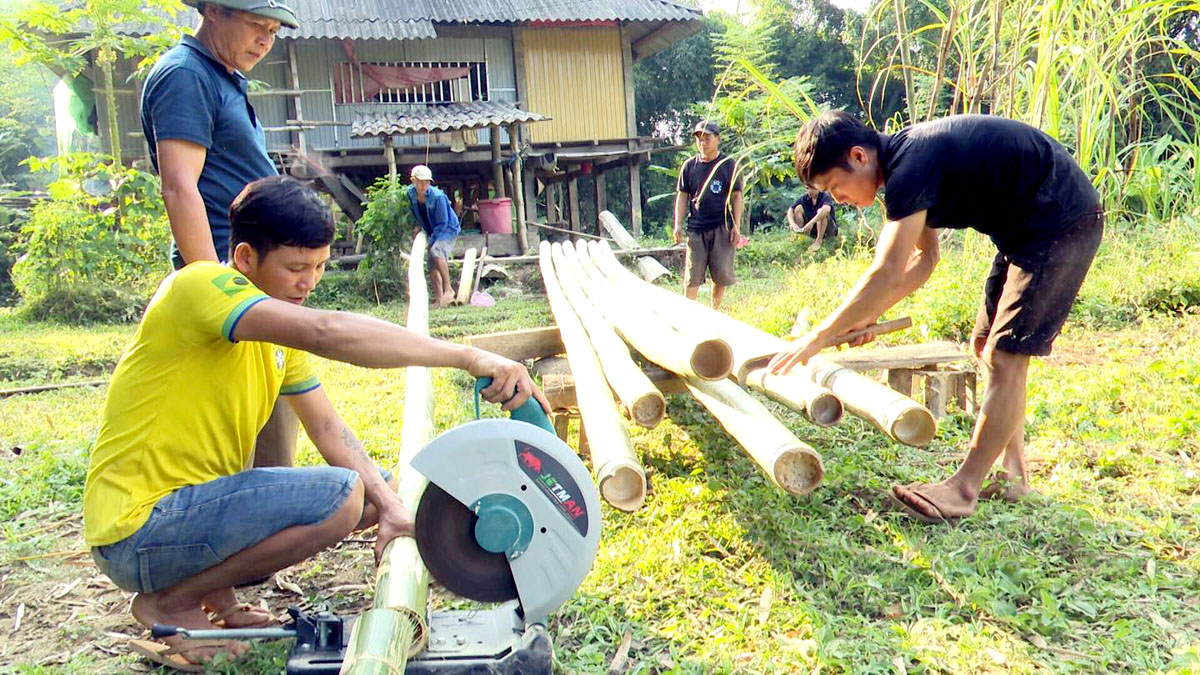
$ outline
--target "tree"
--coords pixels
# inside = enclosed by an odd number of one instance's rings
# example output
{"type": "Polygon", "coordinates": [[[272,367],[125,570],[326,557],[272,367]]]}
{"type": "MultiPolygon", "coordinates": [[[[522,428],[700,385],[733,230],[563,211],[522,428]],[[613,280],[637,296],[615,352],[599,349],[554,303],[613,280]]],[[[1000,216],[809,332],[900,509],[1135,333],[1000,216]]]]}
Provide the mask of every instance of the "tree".
{"type": "Polygon", "coordinates": [[[655,135],[679,143],[689,122],[688,116],[692,104],[699,101],[708,101],[713,96],[715,72],[714,38],[725,32],[725,23],[719,17],[707,16],[701,31],[635,64],[633,70],[638,128],[640,134],[655,135]]]}
{"type": "Polygon", "coordinates": [[[113,70],[118,58],[144,58],[157,54],[178,39],[179,28],[168,20],[184,8],[178,0],[87,0],[66,8],[46,0],[37,0],[18,12],[15,17],[0,23],[0,38],[17,56],[17,63],[40,63],[61,77],[75,77],[92,62],[100,70],[106,95],[111,154],[120,166],[121,154],[114,90],[113,70]],[[143,35],[133,35],[123,28],[136,25],[161,27],[161,30],[139,31],[143,35]]]}

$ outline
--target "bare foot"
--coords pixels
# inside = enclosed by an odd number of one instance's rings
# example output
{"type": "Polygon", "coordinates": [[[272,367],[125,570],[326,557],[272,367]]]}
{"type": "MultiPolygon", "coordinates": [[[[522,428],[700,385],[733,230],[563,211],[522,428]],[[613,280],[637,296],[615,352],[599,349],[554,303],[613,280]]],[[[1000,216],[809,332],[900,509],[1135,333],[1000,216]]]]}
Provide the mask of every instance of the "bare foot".
{"type": "Polygon", "coordinates": [[[1000,500],[1014,504],[1034,492],[1023,475],[1020,479],[1015,479],[1005,470],[995,472],[992,479],[981,491],[979,495],[980,499],[1000,500]]]}
{"type": "Polygon", "coordinates": [[[946,482],[936,484],[914,483],[905,486],[897,485],[892,488],[895,499],[915,513],[910,514],[924,516],[925,522],[937,522],[957,519],[973,515],[976,507],[976,499],[966,494],[957,486],[946,482]]]}
{"type": "MultiPolygon", "coordinates": [[[[211,622],[200,605],[181,610],[165,610],[158,600],[159,593],[153,594],[139,594],[133,599],[132,612],[137,621],[148,628],[158,623],[199,630],[216,630],[220,628],[211,622]]],[[[205,646],[187,650],[185,658],[193,663],[207,663],[219,654],[224,653],[235,659],[244,655],[251,649],[247,643],[231,640],[223,643],[213,644],[209,641],[202,641],[205,646]]],[[[161,639],[163,643],[180,650],[187,649],[188,643],[197,641],[185,640],[177,635],[161,639]]]]}

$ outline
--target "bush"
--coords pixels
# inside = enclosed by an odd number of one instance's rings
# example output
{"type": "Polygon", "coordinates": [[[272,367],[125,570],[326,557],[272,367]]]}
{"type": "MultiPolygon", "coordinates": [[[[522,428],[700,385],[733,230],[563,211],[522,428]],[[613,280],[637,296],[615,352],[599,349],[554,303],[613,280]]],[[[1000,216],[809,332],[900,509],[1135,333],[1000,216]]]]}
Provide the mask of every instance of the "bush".
{"type": "Polygon", "coordinates": [[[397,264],[399,252],[410,248],[416,225],[412,218],[407,193],[407,185],[382,176],[367,188],[364,214],[357,223],[357,229],[371,240],[367,258],[360,264],[356,276],[359,292],[364,298],[381,302],[402,297],[405,289],[405,270],[397,264]]]}
{"type": "Polygon", "coordinates": [[[22,211],[0,206],[0,306],[6,306],[15,300],[15,290],[12,283],[11,270],[16,260],[14,248],[19,232],[28,215],[22,211]]]}
{"type": "Polygon", "coordinates": [[[115,166],[110,157],[86,153],[76,153],[58,158],[29,161],[35,171],[59,170],[59,178],[49,185],[50,198],[35,205],[20,232],[19,243],[21,255],[12,270],[13,282],[22,299],[22,311],[35,317],[77,322],[107,319],[128,321],[136,319],[152,290],[170,270],[167,256],[170,232],[157,178],[145,172],[115,166]]]}

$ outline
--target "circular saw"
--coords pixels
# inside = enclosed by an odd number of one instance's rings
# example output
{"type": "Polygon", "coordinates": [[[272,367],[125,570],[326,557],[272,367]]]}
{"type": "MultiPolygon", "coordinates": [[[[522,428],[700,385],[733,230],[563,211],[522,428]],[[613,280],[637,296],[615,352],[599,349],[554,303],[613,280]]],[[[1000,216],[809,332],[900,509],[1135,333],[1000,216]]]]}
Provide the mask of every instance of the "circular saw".
{"type": "MultiPolygon", "coordinates": [[[[483,602],[500,602],[518,598],[526,622],[540,622],[572,595],[589,572],[598,547],[601,530],[599,495],[585,466],[573,450],[551,432],[525,411],[526,421],[491,419],[473,421],[440,434],[413,458],[410,465],[430,480],[415,513],[415,536],[419,553],[430,574],[449,590],[465,598],[483,602]]],[[[536,400],[530,399],[541,418],[546,418],[536,400]]]]}

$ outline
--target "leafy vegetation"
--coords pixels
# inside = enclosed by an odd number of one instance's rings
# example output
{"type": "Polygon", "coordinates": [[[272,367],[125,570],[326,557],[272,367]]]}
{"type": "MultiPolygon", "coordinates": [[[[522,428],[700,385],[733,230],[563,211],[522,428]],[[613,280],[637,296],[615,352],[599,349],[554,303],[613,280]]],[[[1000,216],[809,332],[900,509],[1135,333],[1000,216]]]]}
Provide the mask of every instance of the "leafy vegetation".
{"type": "Polygon", "coordinates": [[[135,320],[158,281],[170,270],[167,261],[169,229],[157,177],[139,170],[120,167],[112,159],[82,152],[47,161],[33,160],[33,166],[40,170],[58,170],[60,177],[49,186],[50,198],[33,205],[28,222],[21,228],[21,258],[12,268],[13,283],[22,297],[23,309],[32,318],[81,322],[101,320],[135,320]]]}

